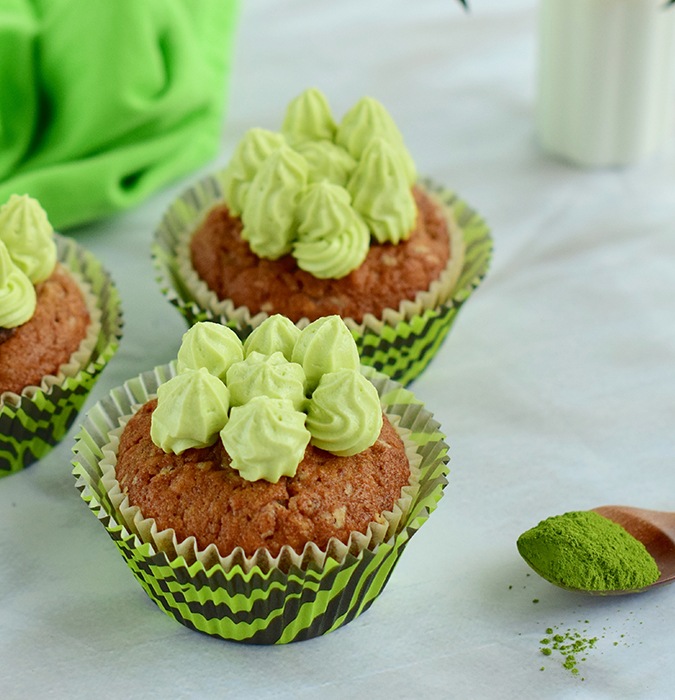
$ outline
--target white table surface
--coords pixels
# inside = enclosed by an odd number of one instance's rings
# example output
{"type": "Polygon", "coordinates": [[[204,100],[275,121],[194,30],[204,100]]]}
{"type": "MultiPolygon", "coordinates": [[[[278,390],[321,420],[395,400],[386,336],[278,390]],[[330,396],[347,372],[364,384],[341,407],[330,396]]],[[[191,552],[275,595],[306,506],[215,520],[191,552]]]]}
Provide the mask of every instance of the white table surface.
{"type": "MultiPolygon", "coordinates": [[[[461,312],[446,343],[413,390],[437,416],[451,445],[451,475],[439,508],[411,542],[380,598],[360,618],[324,637],[283,647],[254,647],[227,642],[188,630],[161,612],[139,587],[111,540],[80,499],[71,476],[71,449],[75,430],[41,462],[0,482],[0,698],[345,698],[673,698],[675,675],[672,653],[675,587],[627,597],[598,598],[568,593],[531,574],[515,548],[516,536],[547,516],[609,503],[623,503],[664,510],[675,509],[675,144],[648,161],[626,169],[586,171],[554,161],[541,152],[534,139],[535,0],[473,0],[469,16],[452,0],[340,0],[258,0],[243,4],[221,154],[204,172],[224,163],[248,126],[279,127],[287,101],[310,85],[323,89],[338,116],[362,95],[374,95],[388,107],[403,132],[420,171],[453,188],[488,220],[494,233],[495,255],[487,280],[461,312]],[[539,643],[549,625],[599,639],[575,676],[562,667],[560,655],[542,656],[539,643]]],[[[119,286],[126,316],[123,343],[96,386],[87,407],[128,378],[174,357],[185,324],[156,287],[149,252],[152,231],[168,203],[200,172],[158,193],[138,208],[73,233],[106,264],[119,286]]]]}

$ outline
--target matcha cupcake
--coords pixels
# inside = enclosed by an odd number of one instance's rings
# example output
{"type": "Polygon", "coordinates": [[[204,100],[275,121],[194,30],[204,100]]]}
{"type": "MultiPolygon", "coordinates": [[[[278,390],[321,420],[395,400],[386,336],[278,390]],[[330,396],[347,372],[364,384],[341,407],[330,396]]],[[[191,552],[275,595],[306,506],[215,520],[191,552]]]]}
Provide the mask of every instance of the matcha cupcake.
{"type": "Polygon", "coordinates": [[[345,624],[369,607],[384,586],[407,542],[436,506],[446,483],[447,448],[431,416],[407,390],[370,368],[361,368],[354,339],[338,316],[323,317],[301,330],[284,317],[275,314],[260,324],[243,345],[235,333],[221,324],[200,321],[186,333],[176,361],[131,380],[90,411],[75,444],[74,472],[81,495],[104,525],[143,588],[162,610],[187,626],[222,638],[252,643],[286,643],[323,634],[345,624]]]}
{"type": "Polygon", "coordinates": [[[231,327],[243,339],[269,315],[283,314],[301,328],[320,317],[337,314],[343,318],[356,340],[362,361],[406,385],[424,369],[442,343],[458,310],[486,273],[491,251],[490,235],[482,219],[451,193],[419,178],[401,135],[386,109],[373,98],[362,98],[336,123],[323,93],[311,88],[290,102],[280,132],[254,128],[245,133],[226,169],[201,181],[173,203],[156,232],[153,253],[162,290],[191,323],[209,319],[231,327]]]}
{"type": "Polygon", "coordinates": [[[0,477],[18,471],[44,455],[65,436],[100,372],[115,351],[121,334],[121,320],[118,296],[108,275],[94,258],[71,240],[54,233],[46,214],[37,201],[27,196],[13,195],[0,209],[0,426],[0,477]]]}

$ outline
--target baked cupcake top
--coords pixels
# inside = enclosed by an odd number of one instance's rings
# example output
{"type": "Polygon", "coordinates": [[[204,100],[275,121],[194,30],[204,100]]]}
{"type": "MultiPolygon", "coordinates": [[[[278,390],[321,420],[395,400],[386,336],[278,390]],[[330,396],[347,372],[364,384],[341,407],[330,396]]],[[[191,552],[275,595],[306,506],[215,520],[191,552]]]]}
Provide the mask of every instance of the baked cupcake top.
{"type": "Polygon", "coordinates": [[[346,544],[354,531],[365,534],[374,522],[381,526],[388,521],[381,515],[394,509],[411,477],[410,465],[402,439],[383,413],[376,388],[361,374],[356,346],[345,324],[336,316],[322,318],[301,331],[286,318],[278,315],[266,319],[242,344],[230,328],[209,322],[196,323],[184,336],[177,358],[175,376],[157,388],[157,398],[146,402],[130,419],[121,434],[115,469],[116,477],[131,506],[139,508],[143,518],[154,518],[158,530],[173,529],[178,542],[193,536],[201,549],[214,543],[223,557],[240,546],[247,557],[263,547],[274,558],[285,545],[299,554],[309,542],[323,549],[333,537],[346,544]]]}
{"type": "Polygon", "coordinates": [[[375,443],[355,456],[341,457],[309,444],[293,477],[283,476],[273,483],[263,479],[248,481],[232,465],[231,458],[220,439],[208,447],[187,449],[179,454],[167,453],[153,443],[148,434],[156,406],[154,398],[142,406],[127,423],[121,436],[116,459],[115,476],[130,505],[140,510],[140,519],[152,518],[158,533],[171,528],[178,544],[193,536],[200,551],[214,544],[222,557],[227,557],[240,547],[248,558],[262,548],[275,558],[287,546],[300,555],[309,543],[325,551],[333,538],[347,546],[355,531],[366,536],[373,523],[384,530],[390,526],[385,513],[394,511],[411,479],[410,463],[399,433],[386,418],[375,443]]]}
{"type": "Polygon", "coordinates": [[[13,195],[0,209],[0,395],[6,392],[20,394],[27,386],[39,386],[45,376],[54,376],[79,348],[90,326],[90,317],[86,302],[79,285],[58,261],[53,229],[43,209],[37,201],[26,195],[13,195]]]}

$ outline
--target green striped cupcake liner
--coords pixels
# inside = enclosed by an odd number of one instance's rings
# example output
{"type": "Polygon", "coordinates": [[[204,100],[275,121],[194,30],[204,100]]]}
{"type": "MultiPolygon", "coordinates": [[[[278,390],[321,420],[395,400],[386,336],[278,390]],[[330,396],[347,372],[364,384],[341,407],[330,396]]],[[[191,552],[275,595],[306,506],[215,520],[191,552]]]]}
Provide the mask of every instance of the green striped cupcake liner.
{"type": "Polygon", "coordinates": [[[277,567],[264,572],[258,565],[246,571],[238,562],[228,568],[219,563],[208,567],[199,560],[189,564],[182,556],[170,556],[128,529],[102,481],[101,459],[111,431],[118,427],[121,418],[130,414],[156,392],[156,387],[174,374],[174,365],[165,365],[127,382],[93,407],[85,418],[74,447],[73,473],[82,498],[107,531],[143,589],[161,610],[185,626],[223,639],[256,644],[282,644],[322,635],[346,624],[368,609],[383,589],[408,542],[437,506],[447,482],[448,466],[448,448],[434,418],[410,392],[384,375],[368,368],[363,369],[378,390],[384,410],[391,416],[400,416],[400,426],[407,428],[421,458],[419,487],[408,513],[395,533],[387,540],[356,555],[350,553],[342,562],[327,556],[323,565],[291,566],[287,572],[277,567]]]}
{"type": "MultiPolygon", "coordinates": [[[[409,384],[427,367],[448,334],[459,310],[479,285],[487,273],[492,255],[492,240],[489,229],[483,218],[454,193],[444,189],[427,179],[420,183],[450,208],[463,235],[465,246],[465,260],[453,292],[448,301],[417,315],[393,323],[386,321],[375,328],[364,326],[362,331],[352,331],[363,363],[370,366],[404,385],[409,384]]],[[[222,191],[216,175],[209,175],[185,191],[168,209],[155,233],[151,250],[158,283],[162,292],[185,318],[189,326],[201,321],[215,321],[231,327],[243,341],[252,331],[256,324],[232,318],[199,305],[195,299],[180,271],[178,261],[179,242],[199,225],[209,210],[223,201],[222,191]]]]}
{"type": "Polygon", "coordinates": [[[58,260],[72,272],[78,274],[90,287],[101,314],[100,327],[93,351],[87,364],[74,375],[49,387],[22,393],[17,403],[5,402],[0,406],[0,477],[17,472],[43,457],[66,435],[104,367],[116,352],[122,333],[122,314],[119,296],[108,273],[94,256],[71,239],[55,234],[58,260]]]}

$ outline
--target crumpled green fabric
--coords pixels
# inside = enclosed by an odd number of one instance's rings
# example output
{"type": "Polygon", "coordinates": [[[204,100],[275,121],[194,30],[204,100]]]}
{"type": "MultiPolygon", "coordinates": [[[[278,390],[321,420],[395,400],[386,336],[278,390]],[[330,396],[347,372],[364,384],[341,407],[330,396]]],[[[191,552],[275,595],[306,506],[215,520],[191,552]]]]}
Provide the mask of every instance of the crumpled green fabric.
{"type": "Polygon", "coordinates": [[[91,221],[134,205],[165,184],[193,170],[215,155],[220,139],[237,15],[237,0],[2,0],[0,7],[0,205],[13,193],[29,194],[39,200],[57,229],[91,221]]]}

